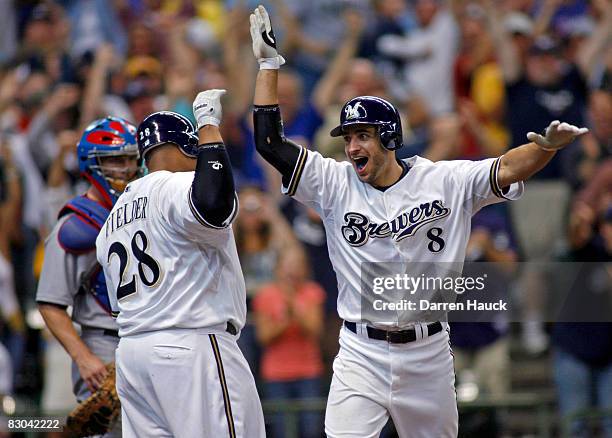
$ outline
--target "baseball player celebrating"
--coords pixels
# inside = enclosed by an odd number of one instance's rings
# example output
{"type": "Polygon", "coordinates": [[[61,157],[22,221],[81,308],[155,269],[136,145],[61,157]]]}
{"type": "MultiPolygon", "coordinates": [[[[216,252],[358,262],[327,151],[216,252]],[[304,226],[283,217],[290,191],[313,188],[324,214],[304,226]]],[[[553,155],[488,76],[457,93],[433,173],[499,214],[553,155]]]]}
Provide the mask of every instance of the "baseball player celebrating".
{"type": "MultiPolygon", "coordinates": [[[[136,127],[123,119],[108,117],[93,122],[85,130],[77,146],[77,153],[81,175],[92,184],[86,193],[71,200],[60,211],[59,220],[46,240],[44,260],[36,297],[40,311],[49,329],[64,347],[73,360],[72,376],[74,393],[78,401],[82,401],[100,386],[107,372],[105,363],[113,362],[115,350],[119,341],[116,322],[112,317],[103,273],[95,257],[95,244],[96,238],[114,203],[127,184],[141,174],[136,136],[136,127]],[[75,329],[72,321],[81,325],[81,337],[75,329]],[[72,318],[65,310],[72,305],[72,318]]],[[[108,436],[122,436],[119,426],[108,436]]]]}
{"type": "Polygon", "coordinates": [[[245,321],[246,307],[245,285],[230,224],[236,216],[238,208],[230,162],[219,131],[222,110],[220,99],[225,90],[209,90],[198,94],[193,104],[194,114],[198,124],[198,136],[188,119],[176,113],[164,111],[151,114],[139,125],[137,135],[139,149],[150,173],[128,186],[109,216],[97,239],[97,257],[104,269],[113,310],[118,312],[117,320],[121,338],[117,351],[117,390],[121,402],[124,437],[265,437],[263,415],[254,380],[246,361],[236,344],[237,336],[245,321]]]}
{"type": "Polygon", "coordinates": [[[471,216],[485,205],[518,198],[523,190],[523,181],[545,166],[558,150],[586,131],[565,123],[552,122],[543,135],[527,134],[532,142],[512,150],[498,158],[479,161],[444,161],[435,163],[417,156],[402,161],[397,159],[394,151],[402,147],[402,130],[398,112],[388,101],[372,96],[358,96],[345,104],[340,115],[340,124],[330,134],[344,137],[347,161],[340,163],[288,141],[284,136],[277,95],[277,73],[284,60],[277,52],[275,38],[266,10],[260,5],[250,17],[254,53],[260,65],[254,99],[254,120],[256,147],[260,154],[282,174],[282,191],[316,210],[324,220],[330,255],[338,280],[338,312],[344,323],[340,336],[340,351],[334,362],[334,373],[327,404],[325,430],[329,437],[377,437],[391,415],[400,437],[453,437],[457,435],[458,420],[454,387],[454,372],[446,322],[405,321],[400,310],[395,321],[383,322],[363,316],[361,289],[361,268],[367,262],[437,262],[463,262],[469,236],[471,216]]]}

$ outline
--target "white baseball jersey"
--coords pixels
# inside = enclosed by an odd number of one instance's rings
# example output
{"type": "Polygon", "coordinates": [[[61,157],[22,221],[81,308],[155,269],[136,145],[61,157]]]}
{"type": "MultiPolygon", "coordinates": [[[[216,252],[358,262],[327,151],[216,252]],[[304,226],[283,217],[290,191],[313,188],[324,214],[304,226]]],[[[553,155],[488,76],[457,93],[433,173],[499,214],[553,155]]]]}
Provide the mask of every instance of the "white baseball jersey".
{"type": "MultiPolygon", "coordinates": [[[[104,269],[111,305],[117,316],[120,337],[169,328],[202,328],[223,325],[229,321],[238,329],[243,327],[246,313],[245,288],[231,226],[216,228],[205,222],[191,204],[189,193],[195,172],[179,172],[157,171],[129,184],[114,206],[96,241],[98,261],[104,269]]],[[[228,224],[234,218],[238,208],[236,203],[228,224]]]]}
{"type": "Polygon", "coordinates": [[[338,280],[338,313],[342,319],[355,322],[370,322],[374,325],[385,327],[406,327],[407,323],[371,321],[362,318],[361,271],[363,262],[397,262],[452,263],[462,266],[470,233],[471,216],[485,205],[520,197],[524,189],[523,182],[514,184],[504,194],[496,182],[500,158],[477,161],[462,160],[433,162],[417,156],[404,160],[410,169],[397,183],[383,191],[361,181],[349,162],[339,162],[303,148],[288,186],[283,188],[283,192],[293,196],[299,201],[315,209],[320,215],[326,228],[329,253],[338,280]]]}

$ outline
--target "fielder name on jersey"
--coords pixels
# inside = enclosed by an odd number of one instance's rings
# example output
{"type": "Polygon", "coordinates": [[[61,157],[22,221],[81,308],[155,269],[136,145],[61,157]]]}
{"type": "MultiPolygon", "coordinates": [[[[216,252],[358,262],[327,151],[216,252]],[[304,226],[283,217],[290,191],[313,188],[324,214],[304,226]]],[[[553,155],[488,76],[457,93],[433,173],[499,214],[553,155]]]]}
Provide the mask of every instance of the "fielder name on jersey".
{"type": "Polygon", "coordinates": [[[129,203],[124,203],[114,209],[105,222],[105,234],[108,238],[110,234],[126,225],[130,224],[136,220],[146,219],[147,215],[147,211],[148,197],[144,196],[133,200],[129,203]]]}

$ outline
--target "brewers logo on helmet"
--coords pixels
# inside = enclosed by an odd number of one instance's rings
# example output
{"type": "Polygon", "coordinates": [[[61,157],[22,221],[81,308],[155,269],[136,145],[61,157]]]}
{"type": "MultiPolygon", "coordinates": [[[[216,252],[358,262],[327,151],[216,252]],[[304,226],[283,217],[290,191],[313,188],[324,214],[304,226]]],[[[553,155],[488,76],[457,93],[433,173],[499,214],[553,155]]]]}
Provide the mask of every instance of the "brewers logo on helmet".
{"type": "Polygon", "coordinates": [[[172,143],[178,146],[180,151],[190,158],[197,158],[198,137],[193,125],[189,119],[179,113],[168,111],[159,111],[148,116],[140,123],[137,133],[138,145],[141,156],[144,158],[149,151],[154,148],[165,143],[172,143]]]}
{"type": "Polygon", "coordinates": [[[378,131],[382,145],[389,150],[397,150],[403,146],[403,137],[400,117],[398,111],[391,103],[384,99],[372,96],[358,96],[345,103],[340,114],[340,124],[331,131],[330,135],[334,137],[342,136],[345,133],[344,128],[351,125],[362,124],[374,125],[378,127],[378,131]]]}

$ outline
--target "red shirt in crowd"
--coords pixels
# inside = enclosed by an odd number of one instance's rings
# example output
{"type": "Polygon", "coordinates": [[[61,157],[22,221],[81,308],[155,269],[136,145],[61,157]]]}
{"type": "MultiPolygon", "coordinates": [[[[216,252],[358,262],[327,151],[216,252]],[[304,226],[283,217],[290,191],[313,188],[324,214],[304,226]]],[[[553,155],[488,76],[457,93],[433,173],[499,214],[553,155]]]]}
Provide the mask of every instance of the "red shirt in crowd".
{"type": "MultiPolygon", "coordinates": [[[[298,323],[294,320],[279,337],[265,347],[261,363],[261,374],[266,381],[285,381],[319,377],[323,370],[320,348],[317,340],[304,334],[298,323]]],[[[254,300],[254,311],[278,322],[287,317],[288,297],[276,284],[270,284],[261,288],[254,300]]],[[[325,297],[325,291],[316,283],[307,281],[295,294],[295,305],[296,311],[310,307],[322,307],[325,297]]]]}

